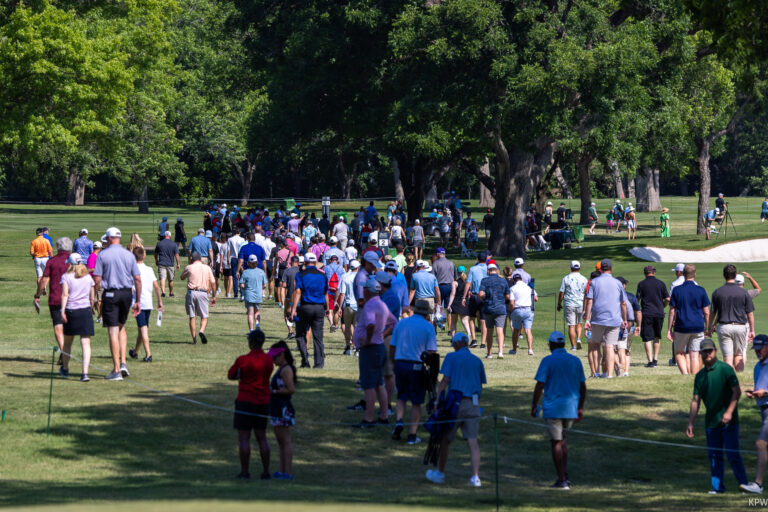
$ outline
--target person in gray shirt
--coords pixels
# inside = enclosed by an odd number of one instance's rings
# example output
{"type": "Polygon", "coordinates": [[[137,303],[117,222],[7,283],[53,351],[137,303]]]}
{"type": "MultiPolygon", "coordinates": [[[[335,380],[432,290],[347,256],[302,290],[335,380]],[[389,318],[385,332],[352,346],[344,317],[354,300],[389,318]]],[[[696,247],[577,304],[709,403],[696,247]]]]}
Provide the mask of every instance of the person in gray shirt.
{"type": "MultiPolygon", "coordinates": [[[[126,365],[127,339],[125,324],[131,309],[132,295],[132,288],[135,288],[135,296],[140,298],[142,285],[140,271],[134,256],[120,244],[121,240],[121,231],[115,227],[110,227],[105,234],[109,244],[107,248],[101,251],[95,265],[93,275],[96,288],[102,286],[104,290],[102,304],[102,324],[107,328],[114,368],[105,378],[109,380],[120,380],[130,375],[126,365]]],[[[140,314],[140,304],[138,300],[133,304],[133,316],[140,314]]]]}
{"type": "Polygon", "coordinates": [[[175,261],[175,269],[180,269],[180,259],[178,245],[172,240],[170,231],[166,231],[163,235],[163,239],[157,243],[154,252],[155,262],[158,269],[160,284],[161,296],[165,298],[165,285],[167,279],[168,281],[170,296],[174,297],[174,259],[175,261]]]}
{"type": "Polygon", "coordinates": [[[737,271],[735,265],[729,264],[723,268],[723,275],[726,281],[724,285],[714,291],[711,298],[712,310],[705,335],[709,337],[717,324],[718,339],[725,364],[732,366],[737,372],[744,371],[748,342],[755,338],[754,322],[754,307],[752,299],[749,293],[735,282],[737,271]],[[744,329],[744,324],[748,324],[748,329],[744,329]]]}
{"type": "Polygon", "coordinates": [[[437,258],[432,265],[432,272],[436,277],[440,291],[442,306],[447,309],[450,305],[449,301],[452,289],[452,284],[458,277],[454,263],[446,257],[446,252],[444,248],[440,247],[436,251],[437,258]]]}

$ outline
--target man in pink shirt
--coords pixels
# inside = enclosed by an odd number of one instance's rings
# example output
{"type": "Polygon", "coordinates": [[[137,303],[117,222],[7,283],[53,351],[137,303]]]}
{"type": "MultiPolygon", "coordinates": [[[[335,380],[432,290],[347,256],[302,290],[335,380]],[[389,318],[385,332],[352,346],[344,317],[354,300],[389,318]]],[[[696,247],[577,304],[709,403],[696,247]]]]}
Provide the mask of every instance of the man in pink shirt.
{"type": "Polygon", "coordinates": [[[375,403],[377,396],[380,407],[379,424],[388,424],[388,412],[389,406],[383,378],[383,371],[387,356],[384,339],[391,335],[397,321],[384,302],[380,300],[381,284],[374,278],[369,278],[364,287],[365,304],[362,309],[354,332],[353,339],[355,346],[359,351],[359,363],[360,383],[364,393],[365,407],[365,418],[358,426],[362,428],[375,427],[377,423],[374,419],[375,403]]]}

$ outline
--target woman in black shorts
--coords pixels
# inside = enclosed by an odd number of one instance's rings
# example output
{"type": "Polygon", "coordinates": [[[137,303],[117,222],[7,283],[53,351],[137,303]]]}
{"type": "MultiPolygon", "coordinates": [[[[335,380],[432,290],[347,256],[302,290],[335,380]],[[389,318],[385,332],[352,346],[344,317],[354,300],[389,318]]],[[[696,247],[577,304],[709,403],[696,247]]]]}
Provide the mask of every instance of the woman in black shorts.
{"type": "Polygon", "coordinates": [[[290,427],[295,425],[295,412],[291,399],[295,389],[296,380],[296,370],[293,357],[285,341],[280,341],[272,345],[268,353],[277,368],[271,380],[270,422],[274,429],[276,438],[280,449],[280,470],[272,475],[274,479],[293,480],[292,471],[292,464],[293,452],[290,431],[290,427]]]}
{"type": "Polygon", "coordinates": [[[95,284],[87,267],[78,253],[71,253],[67,260],[69,264],[68,270],[61,278],[62,291],[61,302],[61,314],[63,322],[64,342],[62,353],[62,365],[59,370],[60,375],[65,378],[69,378],[69,363],[72,344],[75,336],[80,336],[83,356],[83,371],[80,381],[89,382],[88,372],[91,352],[90,343],[90,337],[94,335],[94,328],[92,310],[95,299],[95,284]]]}
{"type": "Polygon", "coordinates": [[[462,299],[467,278],[466,273],[466,268],[462,266],[457,267],[458,279],[452,283],[451,295],[449,299],[450,309],[450,334],[452,338],[457,331],[457,321],[460,320],[466,333],[470,334],[470,328],[469,308],[466,304],[462,306],[462,299]]]}
{"type": "Polygon", "coordinates": [[[266,435],[266,427],[269,416],[270,393],[270,378],[273,367],[272,359],[262,349],[265,339],[264,332],[258,329],[249,333],[248,341],[250,352],[237,358],[228,372],[228,379],[233,380],[238,380],[238,394],[235,402],[234,427],[238,432],[238,440],[241,471],[236,478],[243,479],[249,479],[250,444],[250,432],[253,431],[259,445],[262,467],[261,479],[270,479],[271,475],[269,471],[270,449],[266,435]]]}

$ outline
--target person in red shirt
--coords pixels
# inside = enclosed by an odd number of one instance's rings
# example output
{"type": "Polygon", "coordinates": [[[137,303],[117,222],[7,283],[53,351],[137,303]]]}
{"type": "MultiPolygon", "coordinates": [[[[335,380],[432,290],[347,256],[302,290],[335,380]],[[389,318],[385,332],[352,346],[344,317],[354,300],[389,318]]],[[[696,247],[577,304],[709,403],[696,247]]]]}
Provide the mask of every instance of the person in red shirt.
{"type": "Polygon", "coordinates": [[[270,386],[270,379],[273,369],[273,359],[262,350],[265,339],[264,332],[259,329],[249,332],[248,341],[250,352],[237,358],[228,372],[228,379],[233,380],[238,380],[238,394],[235,401],[234,428],[238,431],[239,454],[241,466],[241,471],[236,478],[243,479],[249,479],[250,445],[250,433],[252,429],[259,444],[262,467],[261,479],[267,479],[271,477],[269,470],[270,450],[266,435],[266,427],[270,412],[269,408],[271,391],[270,386]]]}
{"type": "MultiPolygon", "coordinates": [[[[67,271],[69,267],[67,260],[72,250],[73,242],[67,236],[56,240],[57,252],[56,256],[49,259],[45,265],[42,278],[38,283],[38,287],[34,296],[34,306],[39,314],[40,308],[40,297],[49,285],[48,298],[48,303],[54,331],[55,338],[60,351],[64,346],[64,322],[61,313],[61,297],[62,291],[61,278],[67,271]]],[[[61,355],[58,363],[61,364],[61,355]]]]}

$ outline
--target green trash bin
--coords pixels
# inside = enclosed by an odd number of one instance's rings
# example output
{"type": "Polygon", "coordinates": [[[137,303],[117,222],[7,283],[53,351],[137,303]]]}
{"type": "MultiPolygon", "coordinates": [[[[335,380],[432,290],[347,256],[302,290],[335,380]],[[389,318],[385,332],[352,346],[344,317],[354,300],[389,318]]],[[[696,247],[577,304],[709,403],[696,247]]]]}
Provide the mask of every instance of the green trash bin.
{"type": "Polygon", "coordinates": [[[291,211],[295,208],[296,204],[295,200],[291,198],[285,200],[286,207],[287,211],[291,211]]]}
{"type": "Polygon", "coordinates": [[[338,217],[344,217],[345,220],[348,224],[349,222],[349,217],[347,212],[342,211],[338,211],[334,214],[338,217]]]}
{"type": "Polygon", "coordinates": [[[582,226],[578,225],[576,225],[572,227],[574,237],[577,242],[582,243],[584,240],[584,236],[582,226]]]}

